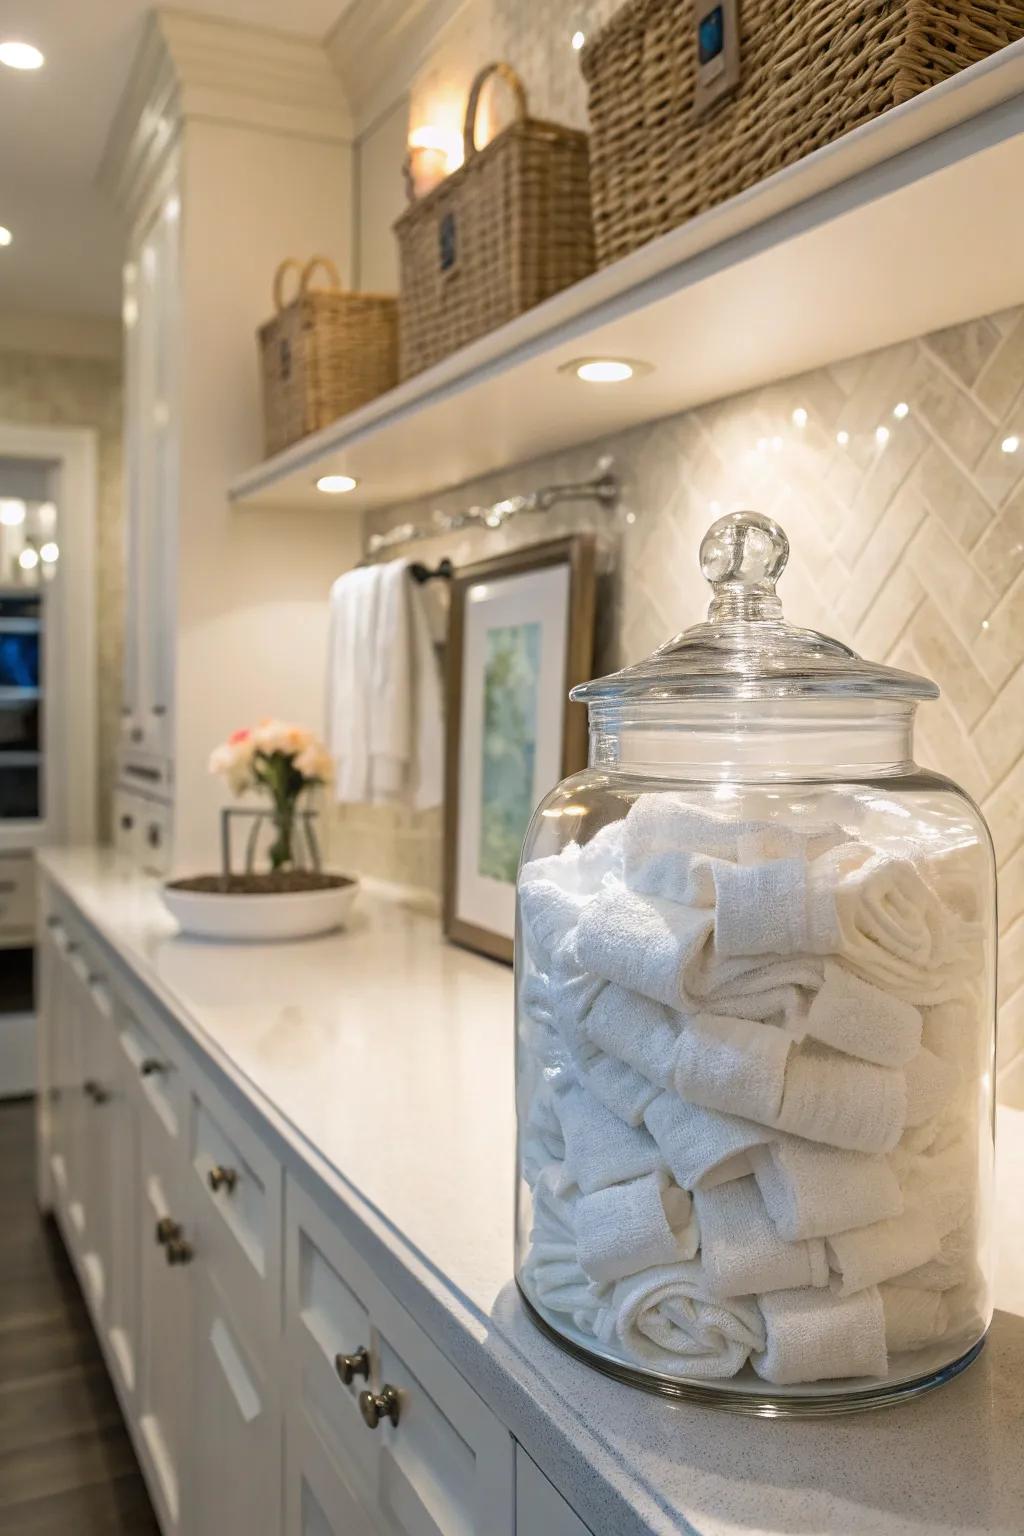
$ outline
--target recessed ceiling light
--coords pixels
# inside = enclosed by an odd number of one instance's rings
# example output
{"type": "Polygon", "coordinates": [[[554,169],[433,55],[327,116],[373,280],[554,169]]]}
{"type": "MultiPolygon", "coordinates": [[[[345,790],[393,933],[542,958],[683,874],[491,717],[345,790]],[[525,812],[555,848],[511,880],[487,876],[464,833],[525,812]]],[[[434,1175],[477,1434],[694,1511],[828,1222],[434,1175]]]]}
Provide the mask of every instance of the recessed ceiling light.
{"type": "Polygon", "coordinates": [[[836,435],[836,441],[839,446],[846,446],[849,442],[849,434],[846,430],[840,429],[836,435]]]}
{"type": "Polygon", "coordinates": [[[1001,445],[1001,450],[1006,454],[1013,454],[1017,452],[1020,446],[1021,439],[1018,435],[1014,434],[1003,439],[1001,445]]]}
{"type": "Polygon", "coordinates": [[[8,40],[0,43],[0,63],[16,70],[31,71],[40,68],[44,62],[44,56],[40,50],[32,45],[21,41],[8,40]]]}
{"type": "Polygon", "coordinates": [[[889,429],[882,424],[875,429],[875,438],[879,446],[884,446],[887,442],[890,436],[889,429]]]}
{"type": "Polygon", "coordinates": [[[40,557],[44,564],[53,564],[57,562],[59,558],[59,547],[57,543],[52,541],[47,541],[41,545],[39,553],[40,557]]]}
{"type": "Polygon", "coordinates": [[[893,416],[897,419],[901,420],[906,418],[910,410],[909,404],[905,401],[900,401],[893,407],[893,416]]]}
{"type": "Polygon", "coordinates": [[[31,570],[37,567],[39,563],[39,555],[36,549],[31,546],[26,546],[20,553],[18,559],[18,563],[21,569],[26,570],[31,570]]]}
{"type": "Polygon", "coordinates": [[[10,527],[18,526],[25,522],[26,515],[26,505],[22,499],[7,498],[0,500],[0,524],[10,527]]]}
{"type": "Polygon", "coordinates": [[[599,384],[608,384],[625,382],[636,376],[651,372],[651,365],[638,361],[619,358],[607,358],[594,357],[575,359],[561,366],[559,371],[572,374],[584,382],[599,384]]]}
{"type": "Polygon", "coordinates": [[[0,225],[0,247],[9,246],[12,242],[13,237],[11,232],[7,227],[0,225]]]}
{"type": "Polygon", "coordinates": [[[332,474],[320,477],[316,482],[316,488],[321,492],[332,495],[346,493],[352,491],[357,485],[357,480],[350,476],[341,474],[332,474]]]}
{"type": "Polygon", "coordinates": [[[579,51],[583,48],[585,41],[585,35],[582,31],[578,30],[573,33],[571,40],[571,45],[574,51],[579,51]]]}
{"type": "Polygon", "coordinates": [[[792,419],[793,423],[798,429],[802,429],[806,426],[808,419],[808,414],[805,408],[801,407],[796,407],[792,413],[792,419]]]}

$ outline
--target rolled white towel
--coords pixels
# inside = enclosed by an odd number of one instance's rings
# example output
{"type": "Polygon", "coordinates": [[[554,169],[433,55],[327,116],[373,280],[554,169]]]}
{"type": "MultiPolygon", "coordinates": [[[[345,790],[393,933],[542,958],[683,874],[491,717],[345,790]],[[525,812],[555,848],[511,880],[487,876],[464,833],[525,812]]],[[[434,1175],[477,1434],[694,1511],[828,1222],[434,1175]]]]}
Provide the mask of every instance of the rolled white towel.
{"type": "Polygon", "coordinates": [[[806,1012],[806,999],[803,994],[816,992],[822,986],[824,962],[821,957],[808,955],[777,957],[760,955],[729,958],[720,957],[712,940],[694,954],[681,977],[679,1007],[685,1013],[706,1012],[765,1019],[782,1012],[789,1023],[795,1024],[806,1012]]]}
{"type": "Polygon", "coordinates": [[[876,1286],[845,1298],[834,1295],[831,1291],[808,1288],[768,1293],[758,1299],[766,1333],[766,1348],[750,1357],[757,1375],[777,1385],[791,1385],[824,1380],[883,1377],[887,1369],[886,1331],[882,1302],[876,1286]]]}
{"type": "Polygon", "coordinates": [[[787,1135],[751,1151],[754,1175],[770,1215],[780,1235],[791,1242],[802,1238],[827,1237],[839,1230],[861,1227],[899,1214],[903,1207],[903,1196],[897,1176],[884,1157],[836,1149],[787,1135]]]}
{"type": "Polygon", "coordinates": [[[920,1208],[907,1208],[901,1215],[852,1230],[835,1234],[827,1239],[828,1264],[835,1275],[832,1287],[838,1296],[846,1296],[905,1274],[932,1259],[939,1250],[939,1236],[928,1213],[920,1208]]]}
{"type": "Polygon", "coordinates": [[[787,1063],[793,1042],[788,1032],[751,1020],[699,1014],[687,1020],[677,1043],[672,1083],[678,1094],[689,1102],[772,1126],[780,1115],[787,1078],[787,1063]]]}
{"type": "Polygon", "coordinates": [[[713,927],[713,915],[709,910],[688,908],[678,903],[637,894],[611,878],[580,912],[575,935],[575,952],[579,965],[588,972],[672,1007],[679,1005],[682,974],[707,942],[713,927]]]}
{"type": "Polygon", "coordinates": [[[944,1238],[970,1218],[973,1209],[978,1182],[978,1155],[976,1138],[967,1126],[955,1141],[940,1149],[900,1161],[900,1177],[907,1200],[927,1210],[940,1238],[944,1238]]]}
{"type": "Polygon", "coordinates": [[[907,1064],[905,1069],[907,1099],[906,1108],[906,1126],[916,1127],[934,1118],[953,1101],[961,1084],[961,1075],[958,1069],[922,1046],[907,1064]]]}
{"type": "Polygon", "coordinates": [[[574,1209],[579,1263],[590,1279],[602,1283],[618,1280],[644,1269],[693,1258],[699,1245],[699,1229],[689,1194],[671,1182],[665,1174],[655,1173],[582,1196],[574,1209]]]}
{"type": "Polygon", "coordinates": [[[834,886],[830,877],[821,878],[818,864],[799,856],[782,859],[771,859],[749,865],[716,862],[712,871],[715,885],[715,942],[717,953],[725,958],[759,955],[831,954],[838,947],[839,935],[834,886]]]}
{"type": "Polygon", "coordinates": [[[581,1331],[594,1335],[603,1303],[601,1288],[593,1284],[582,1270],[577,1260],[573,1207],[577,1197],[559,1194],[565,1183],[563,1171],[557,1164],[550,1164],[540,1175],[533,1193],[533,1220],[529,1249],[524,1265],[524,1278],[539,1303],[552,1311],[567,1314],[581,1331]]]}
{"type": "Polygon", "coordinates": [[[803,1033],[841,1052],[882,1066],[903,1067],[920,1048],[922,1029],[921,1012],[913,1006],[863,980],[836,963],[825,960],[823,986],[813,997],[803,1023],[803,1033]]]}
{"type": "Polygon", "coordinates": [[[616,820],[602,827],[585,843],[569,842],[558,853],[533,859],[525,864],[520,873],[519,882],[521,886],[539,880],[550,880],[565,890],[581,896],[592,895],[598,888],[607,873],[621,873],[624,835],[624,820],[616,820]]]}
{"type": "Polygon", "coordinates": [[[555,1108],[560,1120],[566,1147],[564,1176],[572,1179],[585,1194],[659,1170],[664,1164],[654,1139],[645,1127],[633,1127],[610,1111],[578,1085],[556,1096],[555,1108]]]}
{"type": "Polygon", "coordinates": [[[944,1293],[912,1287],[900,1287],[884,1284],[879,1286],[885,1322],[887,1347],[890,1353],[895,1354],[916,1350],[939,1341],[946,1336],[949,1326],[949,1309],[944,1293]]]}
{"type": "Polygon", "coordinates": [[[618,985],[608,984],[595,999],[586,1016],[584,1026],[588,1039],[597,1047],[631,1066],[651,1083],[666,1089],[672,1086],[676,1050],[683,1019],[677,1012],[634,991],[629,991],[618,985]]]}
{"type": "Polygon", "coordinates": [[[707,1190],[696,1189],[693,1197],[700,1230],[701,1258],[709,1295],[725,1298],[799,1287],[825,1287],[830,1281],[823,1240],[788,1242],[779,1237],[752,1176],[747,1176],[707,1190]]]}
{"type": "Polygon", "coordinates": [[[548,1080],[542,1077],[537,1084],[529,1104],[524,1125],[522,1152],[523,1171],[528,1182],[534,1184],[543,1169],[550,1164],[564,1162],[565,1146],[560,1120],[555,1110],[553,1090],[548,1080]]]}
{"type": "Polygon", "coordinates": [[[979,1025],[980,1009],[974,1001],[966,996],[923,1010],[922,1045],[948,1064],[959,1069],[969,1081],[976,1078],[987,1041],[987,1031],[979,1025]]]}
{"type": "Polygon", "coordinates": [[[787,1065],[781,1107],[774,1124],[780,1129],[805,1138],[850,1151],[886,1153],[897,1145],[906,1120],[907,1087],[904,1072],[847,1057],[809,1042],[792,1052],[787,1065]]]}
{"type": "Polygon", "coordinates": [[[765,1127],[681,1101],[674,1092],[663,1092],[645,1110],[645,1123],[657,1144],[661,1155],[677,1183],[686,1189],[709,1188],[733,1178],[741,1177],[750,1171],[749,1150],[765,1142],[773,1133],[765,1127]]]}
{"type": "Polygon", "coordinates": [[[977,1223],[972,1217],[948,1233],[941,1241],[938,1251],[932,1259],[892,1279],[892,1284],[942,1292],[976,1282],[978,1275],[977,1253],[978,1247],[977,1223]]]}
{"type": "Polygon", "coordinates": [[[566,944],[576,928],[580,914],[591,897],[570,891],[551,879],[536,877],[519,885],[519,904],[522,932],[529,955],[542,973],[548,974],[553,962],[564,954],[566,944]]]}
{"type": "Polygon", "coordinates": [[[763,1348],[765,1336],[759,1312],[752,1297],[727,1301],[713,1300],[707,1295],[702,1266],[693,1260],[650,1269],[617,1282],[598,1319],[597,1334],[607,1345],[618,1345],[628,1356],[652,1368],[671,1375],[702,1379],[730,1378],[740,1370],[753,1349],[763,1348]]]}
{"type": "Polygon", "coordinates": [[[584,1063],[578,1063],[576,1069],[581,1085],[610,1112],[630,1126],[639,1127],[643,1122],[645,1111],[660,1090],[634,1069],[616,1058],[601,1052],[591,1057],[584,1063]]]}

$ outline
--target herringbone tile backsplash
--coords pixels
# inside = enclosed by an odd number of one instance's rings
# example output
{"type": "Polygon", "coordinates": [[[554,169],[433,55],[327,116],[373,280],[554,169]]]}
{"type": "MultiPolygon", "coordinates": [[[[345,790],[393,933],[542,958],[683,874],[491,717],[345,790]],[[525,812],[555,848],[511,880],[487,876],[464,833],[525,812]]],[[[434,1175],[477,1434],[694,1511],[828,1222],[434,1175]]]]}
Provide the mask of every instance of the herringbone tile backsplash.
{"type": "MultiPolygon", "coordinates": [[[[513,524],[501,532],[458,534],[417,546],[428,558],[445,552],[459,564],[585,525],[599,530],[607,554],[611,600],[603,605],[598,665],[601,671],[641,657],[706,610],[706,588],[697,566],[697,547],[707,524],[724,512],[747,506],[776,515],[791,537],[792,557],[780,589],[788,619],[836,634],[866,655],[933,676],[943,696],[919,711],[918,758],[956,778],[979,801],[991,825],[1000,869],[1000,982],[1003,1080],[1015,1097],[1024,1075],[1024,310],[1015,309],[803,375],[475,483],[421,505],[372,514],[367,531],[529,488],[545,481],[589,473],[598,452],[612,453],[625,488],[618,513],[570,512],[513,524]]],[[[437,890],[440,882],[440,818],[361,808],[338,815],[334,839],[336,857],[382,878],[437,890]]]]}

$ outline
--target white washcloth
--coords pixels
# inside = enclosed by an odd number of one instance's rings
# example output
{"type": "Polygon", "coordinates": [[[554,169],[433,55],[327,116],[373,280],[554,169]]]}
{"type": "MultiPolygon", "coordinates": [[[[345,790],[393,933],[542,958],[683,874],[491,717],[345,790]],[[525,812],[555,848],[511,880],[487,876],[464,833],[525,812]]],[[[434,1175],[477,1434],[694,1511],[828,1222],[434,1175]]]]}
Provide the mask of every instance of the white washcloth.
{"type": "Polygon", "coordinates": [[[536,876],[520,884],[519,903],[523,935],[531,956],[540,972],[547,974],[556,958],[564,964],[572,955],[566,949],[566,944],[575,929],[580,914],[588,898],[563,886],[548,878],[536,876]]]}
{"type": "Polygon", "coordinates": [[[847,1150],[874,1153],[888,1152],[896,1145],[903,1130],[906,1116],[907,1086],[903,1072],[850,1058],[809,1042],[790,1053],[781,1108],[775,1123],[782,1131],[847,1150]]]}
{"type": "Polygon", "coordinates": [[[839,1297],[826,1290],[806,1288],[771,1292],[758,1299],[766,1331],[765,1351],[752,1355],[753,1368],[763,1379],[782,1386],[824,1380],[885,1376],[887,1368],[886,1332],[882,1302],[877,1288],[869,1288],[849,1297],[839,1297]]]}
{"type": "Polygon", "coordinates": [[[944,1238],[970,1218],[978,1185],[978,1158],[976,1137],[967,1128],[958,1138],[945,1147],[906,1160],[896,1153],[901,1180],[908,1203],[913,1203],[927,1210],[940,1238],[944,1238]]]}
{"type": "Polygon", "coordinates": [[[724,958],[718,954],[713,941],[709,941],[692,958],[681,978],[679,1007],[686,1013],[701,1011],[763,1019],[782,1013],[796,1021],[806,1012],[806,1003],[797,989],[815,992],[823,983],[823,960],[819,957],[803,955],[782,957],[756,956],[724,958]],[[798,1004],[794,1008],[790,1001],[794,997],[798,1004]]]}
{"type": "Polygon", "coordinates": [[[959,1069],[968,1081],[976,1078],[987,1043],[987,1031],[979,1026],[980,1010],[967,996],[924,1010],[921,1044],[948,1064],[959,1069]]]}
{"type": "Polygon", "coordinates": [[[607,878],[596,896],[580,912],[575,936],[576,958],[584,970],[671,1006],[679,1006],[683,973],[708,940],[713,926],[713,913],[634,893],[612,877],[607,878]]]}
{"type": "Polygon", "coordinates": [[[578,1264],[573,1213],[575,1199],[557,1193],[563,1182],[561,1169],[556,1165],[551,1165],[541,1173],[533,1193],[533,1222],[529,1250],[524,1266],[524,1276],[539,1303],[553,1311],[568,1314],[583,1332],[594,1334],[602,1303],[600,1288],[592,1284],[578,1264]]]}
{"type": "Polygon", "coordinates": [[[835,893],[829,864],[799,856],[782,859],[772,859],[749,865],[737,865],[722,861],[715,863],[713,873],[716,893],[715,946],[721,957],[765,955],[830,954],[838,947],[838,925],[835,893]]]}
{"type": "Polygon", "coordinates": [[[701,1263],[693,1260],[667,1266],[652,1268],[618,1282],[597,1323],[598,1336],[608,1345],[618,1344],[628,1356],[652,1368],[676,1376],[709,1379],[730,1378],[741,1369],[752,1349],[762,1349],[765,1337],[758,1309],[751,1298],[722,1301],[708,1298],[701,1263]]]}
{"type": "Polygon", "coordinates": [[[960,1071],[925,1048],[921,1048],[905,1067],[906,1087],[906,1124],[910,1127],[919,1126],[934,1118],[952,1102],[962,1084],[960,1071]]]}
{"type": "Polygon", "coordinates": [[[791,1241],[803,1238],[822,1237],[898,1215],[903,1207],[903,1197],[896,1174],[883,1157],[845,1151],[787,1136],[751,1151],[754,1174],[770,1216],[781,1236],[791,1241]]]}
{"type": "Polygon", "coordinates": [[[909,1287],[897,1287],[886,1284],[879,1287],[885,1321],[887,1346],[890,1353],[900,1353],[919,1349],[927,1345],[939,1342],[949,1331],[949,1307],[944,1293],[909,1287]]]}
{"type": "Polygon", "coordinates": [[[683,1020],[679,1014],[662,1004],[613,984],[608,984],[600,993],[588,1011],[584,1024],[588,1039],[597,1047],[631,1066],[650,1082],[666,1089],[672,1087],[677,1044],[683,1020]]]}
{"type": "Polygon", "coordinates": [[[372,566],[348,571],[332,584],[329,601],[328,654],[326,672],[326,741],[335,765],[334,788],[338,803],[368,802],[371,795],[370,768],[370,669],[377,632],[377,619],[382,567],[372,566]]]}
{"type": "Polygon", "coordinates": [[[659,1092],[658,1088],[625,1063],[603,1053],[598,1053],[583,1063],[577,1062],[576,1069],[580,1082],[587,1091],[618,1118],[631,1126],[641,1126],[647,1108],[659,1092]]]}
{"type": "Polygon", "coordinates": [[[813,998],[803,1023],[803,1033],[842,1052],[883,1066],[896,1067],[905,1065],[921,1046],[922,1020],[919,1010],[858,977],[837,964],[825,960],[823,985],[813,998]]]}
{"type": "Polygon", "coordinates": [[[692,1103],[770,1125],[776,1124],[784,1098],[784,1089],[787,1079],[787,1060],[794,1041],[785,1031],[756,1021],[700,1014],[687,1020],[677,1043],[673,1080],[678,1095],[692,1103]]]}
{"type": "Polygon", "coordinates": [[[832,1285],[837,1295],[846,1296],[907,1273],[932,1259],[939,1250],[939,1236],[928,1213],[918,1208],[908,1208],[901,1215],[853,1230],[835,1234],[827,1240],[829,1265],[837,1277],[832,1285]]]}
{"type": "Polygon", "coordinates": [[[615,821],[601,828],[585,843],[570,842],[557,853],[536,858],[526,863],[520,873],[520,886],[536,880],[549,880],[571,893],[581,896],[594,895],[599,888],[604,876],[609,873],[622,873],[623,821],[615,821]]]}
{"type": "Polygon", "coordinates": [[[574,1210],[577,1240],[577,1254],[581,1267],[592,1280],[602,1283],[617,1280],[649,1268],[695,1257],[699,1241],[699,1230],[689,1194],[670,1182],[667,1175],[654,1173],[626,1183],[617,1184],[581,1197],[574,1210]]]}
{"type": "Polygon", "coordinates": [[[926,1262],[892,1279],[892,1284],[942,1292],[976,1281],[978,1277],[977,1253],[978,1249],[978,1233],[976,1221],[972,1218],[964,1222],[944,1237],[935,1256],[926,1262]]]}
{"type": "Polygon", "coordinates": [[[701,1260],[710,1296],[731,1297],[806,1286],[823,1287],[830,1281],[823,1240],[788,1242],[778,1236],[753,1178],[748,1176],[706,1190],[696,1189],[693,1197],[700,1230],[701,1260]]]}
{"type": "Polygon", "coordinates": [[[576,1183],[582,1192],[588,1194],[612,1184],[634,1179],[663,1168],[663,1161],[652,1136],[643,1126],[636,1128],[626,1123],[577,1085],[555,1097],[555,1107],[560,1119],[566,1146],[564,1176],[576,1183]]]}
{"type": "Polygon", "coordinates": [[[443,705],[439,670],[421,585],[409,579],[409,560],[399,558],[380,567],[380,587],[373,650],[360,659],[369,673],[370,791],[374,802],[406,804],[422,810],[441,804],[443,796],[443,705]]]}
{"type": "Polygon", "coordinates": [[[645,1112],[645,1123],[657,1144],[661,1155],[678,1184],[687,1189],[711,1188],[732,1178],[741,1177],[750,1171],[749,1150],[764,1143],[772,1133],[759,1125],[684,1102],[674,1093],[665,1091],[652,1101],[645,1112]]]}

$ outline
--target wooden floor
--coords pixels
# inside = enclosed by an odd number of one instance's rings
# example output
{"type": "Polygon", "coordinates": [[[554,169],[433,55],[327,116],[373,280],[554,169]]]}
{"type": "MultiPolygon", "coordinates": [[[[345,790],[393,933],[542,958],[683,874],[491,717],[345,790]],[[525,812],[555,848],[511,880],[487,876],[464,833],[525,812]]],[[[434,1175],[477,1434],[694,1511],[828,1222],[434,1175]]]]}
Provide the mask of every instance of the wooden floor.
{"type": "Polygon", "coordinates": [[[26,1102],[0,1103],[0,1536],[159,1536],[159,1530],[74,1276],[53,1223],[40,1217],[34,1202],[33,1104],[26,1102]]]}

